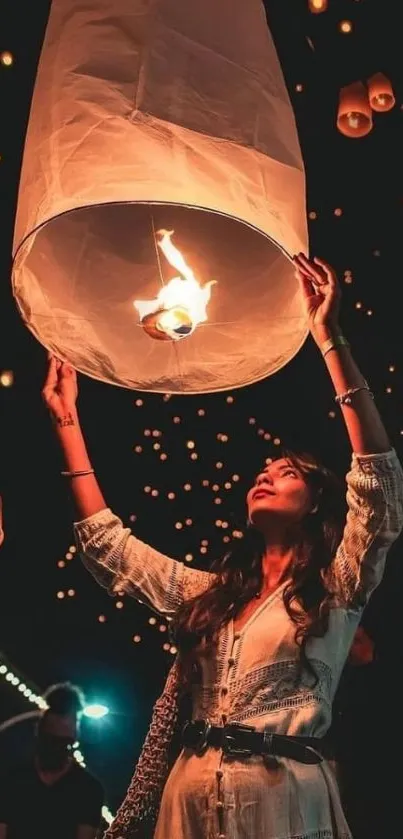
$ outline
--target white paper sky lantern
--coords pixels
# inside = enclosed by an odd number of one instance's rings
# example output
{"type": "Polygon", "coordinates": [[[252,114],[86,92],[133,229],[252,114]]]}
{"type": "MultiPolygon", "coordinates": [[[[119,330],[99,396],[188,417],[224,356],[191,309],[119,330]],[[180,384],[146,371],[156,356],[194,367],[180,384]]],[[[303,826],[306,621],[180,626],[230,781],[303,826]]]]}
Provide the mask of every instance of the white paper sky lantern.
{"type": "Polygon", "coordinates": [[[38,68],[25,145],[14,238],[13,289],[24,322],[44,346],[89,376],[133,389],[158,392],[195,393],[225,390],[259,381],[285,365],[299,351],[307,333],[290,256],[307,248],[304,170],[293,112],[261,0],[152,0],[53,0],[38,68]]]}

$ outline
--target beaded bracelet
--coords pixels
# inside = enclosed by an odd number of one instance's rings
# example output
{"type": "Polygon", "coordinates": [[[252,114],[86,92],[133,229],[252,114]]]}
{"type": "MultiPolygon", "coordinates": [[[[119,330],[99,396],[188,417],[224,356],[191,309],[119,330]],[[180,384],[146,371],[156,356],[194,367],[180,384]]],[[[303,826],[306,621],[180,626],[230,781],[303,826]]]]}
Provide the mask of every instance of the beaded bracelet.
{"type": "Polygon", "coordinates": [[[365,380],[365,383],[361,386],[350,388],[343,393],[335,396],[335,400],[340,406],[345,405],[351,405],[352,401],[352,396],[359,392],[364,390],[368,392],[372,399],[374,399],[374,395],[370,389],[368,384],[365,380]]]}

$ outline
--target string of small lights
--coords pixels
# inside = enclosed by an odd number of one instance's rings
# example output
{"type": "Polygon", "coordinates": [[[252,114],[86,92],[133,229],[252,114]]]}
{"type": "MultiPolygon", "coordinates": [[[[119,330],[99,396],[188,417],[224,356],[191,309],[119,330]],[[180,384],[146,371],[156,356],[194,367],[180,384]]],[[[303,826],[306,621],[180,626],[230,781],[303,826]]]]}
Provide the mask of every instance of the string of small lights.
{"type": "Polygon", "coordinates": [[[31,686],[18,675],[17,674],[15,668],[10,665],[2,655],[0,655],[0,675],[4,681],[14,688],[30,703],[36,706],[41,711],[47,710],[48,706],[46,700],[41,696],[39,691],[31,685],[31,686]]]}

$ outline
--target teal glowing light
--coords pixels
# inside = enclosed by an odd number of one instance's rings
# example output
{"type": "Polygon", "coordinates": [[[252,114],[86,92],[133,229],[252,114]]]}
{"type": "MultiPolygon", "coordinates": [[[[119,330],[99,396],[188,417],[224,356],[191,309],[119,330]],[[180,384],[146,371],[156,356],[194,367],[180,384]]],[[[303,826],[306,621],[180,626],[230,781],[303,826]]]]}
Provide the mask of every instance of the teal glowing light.
{"type": "Polygon", "coordinates": [[[94,703],[86,705],[83,711],[84,716],[93,719],[100,719],[106,716],[109,712],[109,708],[102,704],[94,703]]]}

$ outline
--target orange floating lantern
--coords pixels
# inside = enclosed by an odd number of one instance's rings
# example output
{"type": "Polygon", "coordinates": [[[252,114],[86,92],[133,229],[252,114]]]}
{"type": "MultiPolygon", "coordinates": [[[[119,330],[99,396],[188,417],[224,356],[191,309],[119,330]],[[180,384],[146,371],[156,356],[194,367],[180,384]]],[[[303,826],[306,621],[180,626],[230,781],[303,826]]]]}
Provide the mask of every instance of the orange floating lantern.
{"type": "Polygon", "coordinates": [[[310,13],[318,14],[326,11],[328,7],[328,0],[308,0],[308,5],[310,13]]]}
{"type": "Polygon", "coordinates": [[[352,25],[351,21],[347,20],[342,20],[339,25],[339,29],[342,34],[348,34],[352,32],[352,25]]]}
{"type": "Polygon", "coordinates": [[[395,98],[392,86],[390,80],[382,73],[380,72],[373,75],[368,81],[368,90],[370,106],[374,111],[381,112],[385,112],[391,110],[395,104],[395,98]]]}
{"type": "Polygon", "coordinates": [[[7,51],[3,51],[0,55],[0,63],[7,67],[12,66],[13,62],[13,56],[11,52],[7,51]]]}
{"type": "Polygon", "coordinates": [[[344,87],[340,89],[339,105],[337,119],[337,126],[340,132],[347,136],[352,138],[365,136],[371,131],[373,123],[371,109],[368,97],[367,89],[363,83],[358,81],[344,87]]]}

